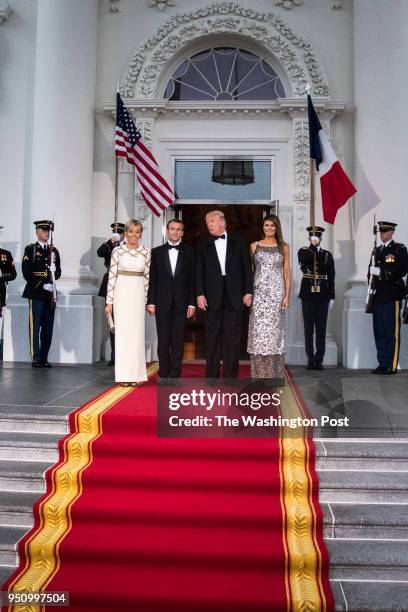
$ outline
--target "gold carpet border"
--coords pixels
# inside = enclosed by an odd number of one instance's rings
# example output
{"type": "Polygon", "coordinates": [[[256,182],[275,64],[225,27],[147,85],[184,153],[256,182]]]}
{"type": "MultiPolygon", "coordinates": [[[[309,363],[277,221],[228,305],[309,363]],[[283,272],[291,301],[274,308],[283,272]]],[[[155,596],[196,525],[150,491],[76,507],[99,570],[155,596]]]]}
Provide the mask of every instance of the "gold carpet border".
{"type": "MultiPolygon", "coordinates": [[[[25,552],[26,564],[24,568],[9,587],[9,592],[41,592],[46,588],[60,567],[59,546],[72,528],[71,509],[74,503],[82,495],[82,474],[92,462],[92,446],[102,433],[102,415],[135,389],[131,387],[116,386],[88,404],[75,414],[75,431],[64,441],[63,452],[63,460],[54,469],[51,476],[52,484],[50,494],[41,503],[39,508],[40,520],[38,528],[25,544],[25,552]]],[[[25,604],[9,605],[9,612],[39,612],[45,609],[41,605],[25,604]]],[[[148,377],[158,371],[157,364],[153,364],[147,369],[148,377]]]]}
{"type": "MultiPolygon", "coordinates": [[[[308,443],[305,437],[305,428],[301,427],[293,428],[283,427],[281,431],[280,451],[281,501],[283,512],[283,538],[285,551],[288,556],[285,565],[285,578],[287,594],[289,590],[287,612],[323,612],[327,610],[326,600],[322,583],[322,560],[320,548],[316,537],[317,519],[312,497],[313,483],[309,467],[310,452],[308,443]]],[[[299,398],[290,378],[287,377],[287,384],[281,397],[280,413],[283,418],[305,417],[299,398]]]]}

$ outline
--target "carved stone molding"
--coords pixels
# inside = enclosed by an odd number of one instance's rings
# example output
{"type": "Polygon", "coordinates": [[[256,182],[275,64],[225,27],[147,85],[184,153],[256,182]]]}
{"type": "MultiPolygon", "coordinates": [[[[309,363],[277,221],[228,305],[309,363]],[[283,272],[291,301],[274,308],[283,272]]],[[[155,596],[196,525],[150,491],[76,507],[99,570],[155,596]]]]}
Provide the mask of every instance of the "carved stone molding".
{"type": "MultiPolygon", "coordinates": [[[[269,119],[280,120],[297,117],[302,118],[307,117],[307,102],[305,98],[292,99],[288,98],[265,102],[261,101],[233,102],[170,102],[166,100],[147,100],[143,99],[131,100],[125,98],[124,102],[135,121],[144,119],[153,120],[157,117],[164,117],[168,119],[217,119],[230,120],[239,119],[262,120],[269,119]]],[[[314,99],[314,105],[317,110],[322,121],[329,120],[342,113],[347,104],[342,101],[332,101],[325,99],[314,99]]],[[[96,112],[110,113],[115,116],[115,102],[102,102],[96,112]]]]}
{"type": "Polygon", "coordinates": [[[301,192],[309,183],[309,140],[308,121],[306,117],[302,118],[293,117],[293,135],[294,157],[294,170],[295,188],[296,192],[301,192]]]}
{"type": "Polygon", "coordinates": [[[119,11],[119,4],[120,0],[110,0],[110,12],[113,13],[118,13],[119,11]]]}
{"type": "Polygon", "coordinates": [[[147,220],[151,216],[151,212],[147,206],[137,186],[135,188],[135,196],[134,200],[135,206],[135,217],[142,222],[147,220]]]}
{"type": "Polygon", "coordinates": [[[174,0],[148,0],[148,5],[161,11],[165,10],[167,7],[171,7],[175,6],[175,4],[174,0]]]}
{"type": "Polygon", "coordinates": [[[13,12],[13,11],[10,7],[7,2],[3,1],[1,2],[0,3],[0,25],[1,25],[6,21],[7,21],[13,12]]]}
{"type": "Polygon", "coordinates": [[[304,96],[304,89],[307,82],[311,83],[314,96],[325,98],[329,98],[329,88],[323,69],[311,44],[298,34],[279,17],[273,14],[242,7],[232,2],[221,2],[186,13],[178,13],[171,17],[149,38],[137,48],[130,60],[120,87],[123,96],[132,99],[138,98],[153,99],[161,84],[161,76],[166,66],[175,53],[191,42],[217,34],[239,35],[265,47],[280,63],[290,83],[293,95],[299,98],[304,96]]]}
{"type": "Polygon", "coordinates": [[[296,6],[300,6],[303,2],[303,0],[274,0],[274,4],[277,6],[281,6],[286,9],[289,10],[296,7],[296,6]]]}
{"type": "Polygon", "coordinates": [[[333,10],[337,10],[342,9],[342,0],[332,0],[332,8],[333,10]]]}
{"type": "Polygon", "coordinates": [[[153,127],[154,117],[145,118],[141,119],[135,113],[131,113],[133,117],[135,123],[138,129],[142,135],[143,141],[146,146],[150,148],[152,143],[152,133],[153,127]]]}
{"type": "Polygon", "coordinates": [[[130,165],[124,157],[120,156],[118,158],[118,170],[120,174],[133,173],[134,171],[134,167],[130,165]]]}

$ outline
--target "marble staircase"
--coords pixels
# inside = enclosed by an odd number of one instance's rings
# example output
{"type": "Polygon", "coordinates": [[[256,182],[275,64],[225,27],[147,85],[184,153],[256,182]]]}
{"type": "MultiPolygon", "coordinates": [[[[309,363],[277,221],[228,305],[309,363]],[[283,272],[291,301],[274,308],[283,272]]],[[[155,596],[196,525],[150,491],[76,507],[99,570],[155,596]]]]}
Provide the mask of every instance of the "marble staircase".
{"type": "MultiPolygon", "coordinates": [[[[351,440],[316,439],[317,468],[320,480],[320,498],[324,515],[324,534],[331,558],[331,579],[337,610],[383,612],[408,609],[408,440],[389,439],[351,440]]],[[[37,410],[33,407],[7,408],[3,406],[0,410],[0,580],[4,579],[18,564],[17,543],[33,523],[32,506],[45,489],[44,472],[58,459],[58,440],[68,432],[68,410],[60,407],[43,406],[37,410]]]]}

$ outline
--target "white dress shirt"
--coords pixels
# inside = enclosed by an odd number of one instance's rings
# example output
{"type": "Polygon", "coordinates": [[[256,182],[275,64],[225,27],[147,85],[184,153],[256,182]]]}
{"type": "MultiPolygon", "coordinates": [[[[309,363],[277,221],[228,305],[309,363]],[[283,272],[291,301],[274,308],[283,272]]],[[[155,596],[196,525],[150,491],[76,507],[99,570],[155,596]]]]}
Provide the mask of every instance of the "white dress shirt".
{"type": "Polygon", "coordinates": [[[228,232],[224,231],[225,239],[220,238],[215,240],[214,242],[217,253],[218,258],[221,268],[222,276],[226,276],[226,260],[227,242],[228,238],[227,237],[227,233],[228,232]]]}
{"type": "MultiPolygon", "coordinates": [[[[171,268],[173,276],[174,276],[178,258],[179,252],[177,249],[169,249],[169,256],[171,268]]],[[[181,241],[181,240],[175,243],[171,243],[169,240],[168,242],[169,246],[176,246],[180,245],[181,241]]]]}

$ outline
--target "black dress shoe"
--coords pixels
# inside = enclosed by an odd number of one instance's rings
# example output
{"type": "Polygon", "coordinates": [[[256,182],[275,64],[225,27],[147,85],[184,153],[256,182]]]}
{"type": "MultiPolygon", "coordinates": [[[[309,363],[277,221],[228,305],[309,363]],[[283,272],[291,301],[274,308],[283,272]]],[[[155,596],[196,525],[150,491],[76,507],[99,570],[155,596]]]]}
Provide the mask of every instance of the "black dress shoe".
{"type": "Polygon", "coordinates": [[[43,366],[43,364],[39,361],[33,361],[32,364],[31,364],[33,368],[42,368],[43,366]]]}
{"type": "Polygon", "coordinates": [[[169,378],[167,377],[158,377],[157,380],[157,386],[168,386],[169,384],[169,378]]]}
{"type": "Polygon", "coordinates": [[[372,370],[371,369],[371,374],[377,374],[381,375],[385,373],[386,371],[386,369],[381,366],[378,366],[378,367],[372,370]]]}
{"type": "Polygon", "coordinates": [[[114,360],[110,360],[108,363],[108,366],[114,366],[115,364],[114,360]]]}
{"type": "Polygon", "coordinates": [[[322,364],[323,363],[317,363],[316,361],[315,366],[315,368],[313,369],[318,370],[320,371],[325,369],[324,368],[322,364]]]}
{"type": "Polygon", "coordinates": [[[306,370],[315,370],[316,368],[314,363],[310,362],[309,362],[306,367],[306,370]]]}
{"type": "Polygon", "coordinates": [[[42,367],[48,368],[52,368],[52,365],[47,361],[45,361],[41,363],[42,367]]]}
{"type": "Polygon", "coordinates": [[[397,370],[389,369],[388,369],[383,372],[384,375],[393,375],[397,374],[397,370]]]}

